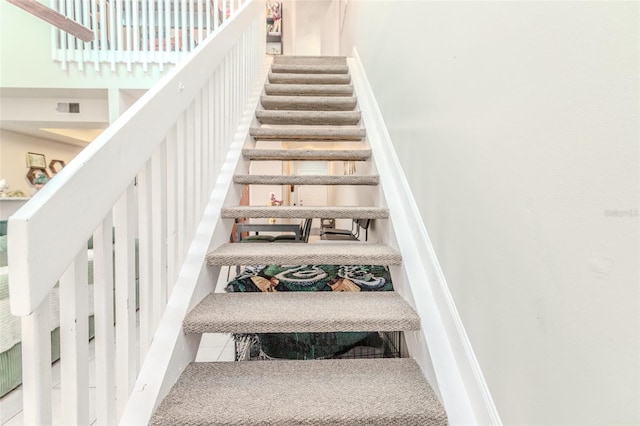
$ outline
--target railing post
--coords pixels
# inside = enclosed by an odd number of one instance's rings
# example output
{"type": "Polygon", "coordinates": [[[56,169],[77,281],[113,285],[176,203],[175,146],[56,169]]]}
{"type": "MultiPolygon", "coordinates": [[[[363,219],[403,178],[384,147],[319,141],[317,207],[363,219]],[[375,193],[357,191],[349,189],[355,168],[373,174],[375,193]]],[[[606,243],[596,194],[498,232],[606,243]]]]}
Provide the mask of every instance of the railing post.
{"type": "Polygon", "coordinates": [[[33,313],[22,318],[22,359],[23,401],[24,425],[45,425],[52,424],[51,397],[51,387],[52,383],[51,370],[51,344],[49,304],[48,296],[33,313]]]}
{"type": "Polygon", "coordinates": [[[88,321],[88,307],[87,248],[83,247],[76,258],[60,279],[60,337],[61,387],[61,413],[60,420],[61,424],[89,424],[89,396],[87,391],[89,386],[88,321]]]}

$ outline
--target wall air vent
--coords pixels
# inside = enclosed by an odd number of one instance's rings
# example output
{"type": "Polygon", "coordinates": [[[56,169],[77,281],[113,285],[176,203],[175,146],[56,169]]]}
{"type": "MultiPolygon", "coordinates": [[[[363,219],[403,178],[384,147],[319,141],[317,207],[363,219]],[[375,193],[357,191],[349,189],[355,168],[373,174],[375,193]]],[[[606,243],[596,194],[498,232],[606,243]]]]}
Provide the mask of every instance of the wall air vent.
{"type": "Polygon", "coordinates": [[[76,114],[80,113],[80,108],[79,103],[58,102],[57,104],[56,111],[59,113],[67,113],[76,114]]]}

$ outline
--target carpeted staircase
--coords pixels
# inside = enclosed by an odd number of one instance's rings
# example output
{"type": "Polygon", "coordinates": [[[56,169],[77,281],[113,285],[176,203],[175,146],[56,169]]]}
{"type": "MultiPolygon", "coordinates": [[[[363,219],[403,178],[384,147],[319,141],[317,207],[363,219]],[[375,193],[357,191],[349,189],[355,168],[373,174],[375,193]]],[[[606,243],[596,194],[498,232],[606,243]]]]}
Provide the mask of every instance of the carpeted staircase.
{"type": "MultiPolygon", "coordinates": [[[[152,425],[447,425],[447,416],[416,362],[410,358],[380,358],[376,359],[340,359],[289,361],[251,361],[190,364],[157,409],[151,421],[152,425]]],[[[243,156],[250,161],[283,160],[367,161],[372,152],[363,145],[362,149],[332,149],[338,142],[364,141],[366,133],[361,123],[345,57],[296,57],[276,56],[255,117],[260,126],[250,129],[253,140],[314,141],[316,149],[243,149],[243,156]]],[[[278,333],[301,332],[398,331],[420,329],[420,319],[407,302],[395,292],[337,292],[211,293],[184,320],[185,333],[278,333]]],[[[399,265],[402,256],[387,244],[364,242],[321,242],[317,243],[248,244],[226,243],[210,252],[207,258],[208,265],[399,265]]],[[[295,207],[240,206],[222,209],[222,218],[354,218],[386,220],[388,210],[380,207],[295,207]]],[[[235,184],[270,185],[379,185],[378,175],[267,176],[268,175],[234,175],[235,184]]]]}

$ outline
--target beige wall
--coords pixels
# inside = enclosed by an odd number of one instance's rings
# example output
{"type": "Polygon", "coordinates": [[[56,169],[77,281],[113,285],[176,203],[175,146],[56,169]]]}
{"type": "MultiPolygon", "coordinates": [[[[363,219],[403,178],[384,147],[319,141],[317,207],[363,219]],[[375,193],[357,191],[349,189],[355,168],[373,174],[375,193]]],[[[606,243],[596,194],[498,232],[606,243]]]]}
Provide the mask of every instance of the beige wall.
{"type": "Polygon", "coordinates": [[[587,425],[640,424],[639,217],[639,41],[639,2],[414,2],[346,0],[341,45],[343,55],[356,45],[460,314],[503,421],[507,425],[587,425]]]}
{"type": "Polygon", "coordinates": [[[82,148],[76,146],[28,136],[8,131],[0,130],[0,177],[5,179],[10,186],[9,191],[21,190],[28,196],[30,196],[33,188],[26,177],[26,175],[29,169],[26,165],[26,153],[31,152],[43,154],[45,155],[47,166],[52,159],[63,160],[66,164],[79,153],[82,148]]]}

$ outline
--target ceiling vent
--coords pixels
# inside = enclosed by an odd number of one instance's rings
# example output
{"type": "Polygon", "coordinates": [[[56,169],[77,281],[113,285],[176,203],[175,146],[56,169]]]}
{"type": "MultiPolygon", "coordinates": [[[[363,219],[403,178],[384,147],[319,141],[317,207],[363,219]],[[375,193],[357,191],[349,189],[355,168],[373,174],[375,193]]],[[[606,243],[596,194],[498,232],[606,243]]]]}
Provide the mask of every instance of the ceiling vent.
{"type": "Polygon", "coordinates": [[[76,114],[80,113],[80,108],[79,103],[74,103],[58,102],[57,104],[56,111],[59,113],[65,113],[76,114]]]}

